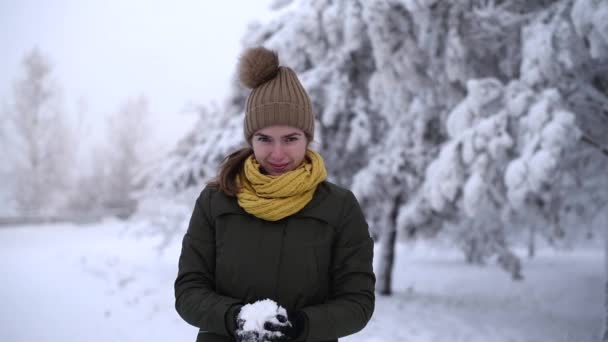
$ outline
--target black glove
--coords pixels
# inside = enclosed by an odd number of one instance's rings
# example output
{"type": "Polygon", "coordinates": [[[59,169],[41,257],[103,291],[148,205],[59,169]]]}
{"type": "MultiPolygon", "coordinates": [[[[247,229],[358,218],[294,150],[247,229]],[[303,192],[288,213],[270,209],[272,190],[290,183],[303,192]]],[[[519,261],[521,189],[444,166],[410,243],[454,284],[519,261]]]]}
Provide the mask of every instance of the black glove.
{"type": "Polygon", "coordinates": [[[264,324],[264,328],[269,331],[276,332],[281,332],[281,335],[271,340],[272,341],[284,342],[287,341],[293,341],[301,337],[306,327],[307,321],[306,317],[304,313],[300,311],[297,311],[289,314],[289,320],[284,316],[279,314],[275,318],[282,324],[276,324],[271,322],[267,322],[264,324]]]}
{"type": "Polygon", "coordinates": [[[237,338],[235,332],[238,326],[237,322],[237,318],[240,311],[243,305],[239,304],[238,304],[231,306],[227,311],[225,317],[225,323],[227,331],[234,337],[237,338]]]}

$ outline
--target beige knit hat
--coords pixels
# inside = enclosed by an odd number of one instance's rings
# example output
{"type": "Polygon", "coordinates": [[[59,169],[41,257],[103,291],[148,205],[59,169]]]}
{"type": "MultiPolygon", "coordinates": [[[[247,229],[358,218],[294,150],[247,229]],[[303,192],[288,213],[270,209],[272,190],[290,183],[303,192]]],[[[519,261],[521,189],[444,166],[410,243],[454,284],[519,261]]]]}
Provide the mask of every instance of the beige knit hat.
{"type": "Polygon", "coordinates": [[[286,66],[279,66],[278,54],[263,47],[249,48],[242,54],[239,63],[239,75],[241,83],[252,90],[248,97],[245,108],[244,132],[246,141],[250,142],[251,137],[257,130],[274,125],[285,125],[298,128],[305,132],[311,139],[314,135],[314,117],[310,99],[294,71],[286,66]]]}

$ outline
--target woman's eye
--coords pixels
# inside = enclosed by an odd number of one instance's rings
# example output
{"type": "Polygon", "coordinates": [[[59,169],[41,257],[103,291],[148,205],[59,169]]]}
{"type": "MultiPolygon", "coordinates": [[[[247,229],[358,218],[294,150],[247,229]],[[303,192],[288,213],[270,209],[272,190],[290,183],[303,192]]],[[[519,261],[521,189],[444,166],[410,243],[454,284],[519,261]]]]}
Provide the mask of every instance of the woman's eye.
{"type": "Polygon", "coordinates": [[[268,142],[271,140],[268,137],[260,136],[258,137],[258,141],[263,142],[268,142]]]}
{"type": "Polygon", "coordinates": [[[286,137],[286,142],[288,142],[288,143],[297,141],[299,139],[296,137],[288,137],[287,139],[286,137]]]}

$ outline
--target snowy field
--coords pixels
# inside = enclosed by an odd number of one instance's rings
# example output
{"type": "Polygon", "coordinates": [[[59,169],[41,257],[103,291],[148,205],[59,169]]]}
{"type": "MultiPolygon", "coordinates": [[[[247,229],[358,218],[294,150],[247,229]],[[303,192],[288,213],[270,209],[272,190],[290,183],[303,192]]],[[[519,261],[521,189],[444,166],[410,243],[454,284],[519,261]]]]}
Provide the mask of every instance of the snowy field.
{"type": "MultiPolygon", "coordinates": [[[[130,227],[118,221],[106,221],[102,224],[77,226],[62,224],[6,228],[0,228],[0,268],[3,274],[0,289],[0,342],[38,341],[195,341],[196,329],[181,321],[173,307],[173,286],[179,249],[177,241],[161,253],[156,247],[161,240],[136,235],[130,227]]],[[[603,255],[600,249],[559,252],[540,250],[536,259],[524,261],[524,282],[513,283],[506,273],[492,266],[481,268],[466,265],[457,251],[420,244],[415,246],[403,245],[399,247],[395,278],[396,292],[393,297],[378,297],[376,311],[370,324],[360,333],[342,340],[350,342],[406,341],[411,342],[533,342],[583,342],[599,340],[603,307],[603,255]]]]}

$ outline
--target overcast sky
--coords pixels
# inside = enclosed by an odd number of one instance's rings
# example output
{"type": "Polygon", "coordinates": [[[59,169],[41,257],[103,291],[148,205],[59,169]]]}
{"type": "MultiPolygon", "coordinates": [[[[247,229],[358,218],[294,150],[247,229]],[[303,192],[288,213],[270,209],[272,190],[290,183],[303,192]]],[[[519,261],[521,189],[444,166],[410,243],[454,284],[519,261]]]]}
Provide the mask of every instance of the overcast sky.
{"type": "Polygon", "coordinates": [[[241,49],[240,41],[250,20],[268,20],[270,0],[232,0],[216,1],[194,0],[94,0],[87,1],[71,0],[0,0],[0,102],[6,103],[11,93],[11,82],[19,76],[21,60],[26,52],[36,46],[49,57],[54,68],[54,78],[62,88],[65,107],[74,111],[79,102],[83,104],[88,117],[92,122],[117,109],[126,98],[143,94],[148,98],[155,126],[162,132],[161,142],[170,142],[183,133],[192,120],[180,113],[188,103],[206,103],[223,99],[241,49]]]}

